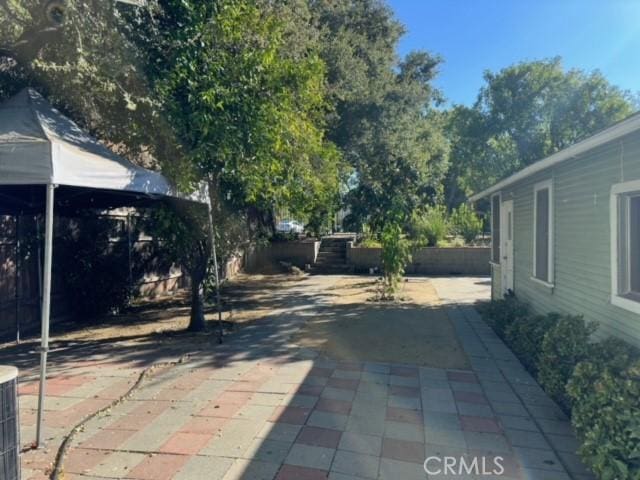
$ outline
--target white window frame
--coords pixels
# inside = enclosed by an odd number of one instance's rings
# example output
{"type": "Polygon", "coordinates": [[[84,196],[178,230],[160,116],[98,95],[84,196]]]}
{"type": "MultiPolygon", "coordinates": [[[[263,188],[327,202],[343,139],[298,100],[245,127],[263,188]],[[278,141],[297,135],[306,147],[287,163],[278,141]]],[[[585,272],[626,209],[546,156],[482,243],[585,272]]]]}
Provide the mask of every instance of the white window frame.
{"type": "Polygon", "coordinates": [[[554,206],[553,183],[553,179],[549,179],[544,181],[539,182],[534,185],[533,200],[533,259],[531,280],[541,284],[550,288],[554,288],[554,206]],[[547,188],[549,192],[548,207],[549,208],[548,215],[549,226],[548,237],[548,264],[547,266],[548,276],[547,280],[539,279],[536,274],[537,236],[537,195],[539,191],[547,188]]]}
{"type": "MultiPolygon", "coordinates": [[[[495,235],[494,234],[494,221],[495,217],[494,206],[494,198],[497,197],[499,206],[501,213],[502,205],[502,196],[500,191],[490,196],[491,210],[491,249],[490,264],[496,266],[500,266],[500,259],[502,252],[501,239],[498,240],[498,260],[494,259],[494,251],[493,251],[495,235]]],[[[500,235],[502,235],[502,231],[500,228],[500,235]]],[[[502,221],[498,217],[498,222],[502,221]]]]}
{"type": "MultiPolygon", "coordinates": [[[[635,180],[612,185],[610,199],[610,216],[611,284],[611,303],[616,306],[638,314],[640,314],[640,302],[621,295],[619,291],[618,279],[619,273],[619,260],[618,256],[619,238],[619,200],[622,198],[628,200],[632,193],[636,193],[640,194],[640,180],[635,180]]],[[[627,238],[630,233],[630,218],[628,217],[626,222],[627,228],[627,238]]],[[[626,212],[627,216],[631,215],[627,207],[626,212]]],[[[629,237],[626,243],[628,249],[629,241],[629,237]]],[[[626,275],[630,275],[628,267],[626,275]]],[[[629,261],[629,254],[625,256],[629,261]]]]}

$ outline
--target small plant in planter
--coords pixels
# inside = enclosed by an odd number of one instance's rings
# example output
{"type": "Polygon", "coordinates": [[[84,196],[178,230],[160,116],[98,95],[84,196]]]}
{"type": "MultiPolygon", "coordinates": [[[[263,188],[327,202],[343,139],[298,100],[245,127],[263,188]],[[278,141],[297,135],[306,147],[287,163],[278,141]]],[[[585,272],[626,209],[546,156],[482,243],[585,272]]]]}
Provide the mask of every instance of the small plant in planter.
{"type": "Polygon", "coordinates": [[[406,265],[411,261],[410,244],[408,240],[404,238],[401,226],[397,224],[392,223],[385,225],[381,235],[382,255],[382,267],[383,271],[382,284],[381,300],[395,300],[396,296],[403,277],[406,265]]]}

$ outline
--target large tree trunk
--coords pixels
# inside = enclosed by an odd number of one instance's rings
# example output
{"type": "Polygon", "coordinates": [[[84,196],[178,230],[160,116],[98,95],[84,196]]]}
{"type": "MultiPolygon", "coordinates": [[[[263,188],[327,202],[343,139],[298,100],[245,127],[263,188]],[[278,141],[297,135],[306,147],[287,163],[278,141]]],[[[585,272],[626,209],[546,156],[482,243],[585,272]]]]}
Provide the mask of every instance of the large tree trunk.
{"type": "Polygon", "coordinates": [[[203,296],[204,292],[204,285],[203,287],[204,276],[199,273],[201,272],[190,272],[191,282],[191,306],[190,321],[188,329],[190,331],[201,331],[205,329],[204,304],[203,296]]]}

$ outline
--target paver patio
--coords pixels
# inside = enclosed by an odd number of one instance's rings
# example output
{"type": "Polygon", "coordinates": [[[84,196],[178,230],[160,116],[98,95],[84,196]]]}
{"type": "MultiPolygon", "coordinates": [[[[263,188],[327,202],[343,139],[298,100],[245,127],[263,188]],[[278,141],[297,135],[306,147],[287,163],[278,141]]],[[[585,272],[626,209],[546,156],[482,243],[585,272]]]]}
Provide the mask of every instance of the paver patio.
{"type": "MultiPolygon", "coordinates": [[[[574,453],[577,445],[568,420],[471,306],[472,300],[489,295],[485,278],[431,278],[472,368],[465,370],[435,368],[414,364],[358,360],[345,362],[296,345],[291,336],[327,302],[322,290],[338,277],[310,277],[289,288],[287,299],[275,313],[230,335],[225,343],[208,349],[195,344],[187,361],[159,371],[144,382],[131,398],[89,421],[73,441],[64,462],[64,479],[118,478],[160,480],[166,479],[337,480],[362,479],[489,478],[558,480],[591,478],[574,453]],[[427,476],[422,463],[430,456],[503,458],[504,475],[427,476]]],[[[129,388],[143,367],[159,360],[176,359],[183,351],[170,350],[170,343],[164,351],[125,352],[115,345],[111,353],[100,351],[101,358],[60,362],[49,389],[52,396],[45,419],[53,453],[66,431],[85,414],[107,404],[129,388]]],[[[34,450],[23,455],[23,478],[45,478],[44,469],[52,456],[34,450]]],[[[28,382],[21,387],[23,440],[31,439],[35,388],[28,382]]]]}

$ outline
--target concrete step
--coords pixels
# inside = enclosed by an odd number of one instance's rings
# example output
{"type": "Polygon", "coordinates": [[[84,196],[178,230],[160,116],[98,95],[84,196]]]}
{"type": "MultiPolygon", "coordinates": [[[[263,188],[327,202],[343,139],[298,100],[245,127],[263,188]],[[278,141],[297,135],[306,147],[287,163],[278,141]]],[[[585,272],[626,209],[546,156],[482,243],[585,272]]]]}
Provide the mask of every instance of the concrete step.
{"type": "Polygon", "coordinates": [[[343,255],[318,255],[316,258],[316,263],[344,263],[347,259],[348,258],[343,255]]]}

